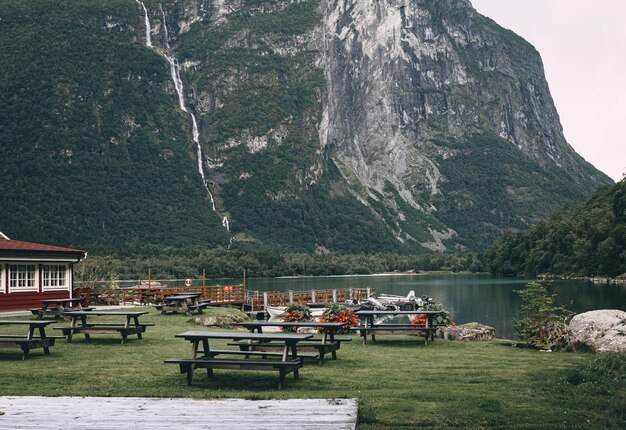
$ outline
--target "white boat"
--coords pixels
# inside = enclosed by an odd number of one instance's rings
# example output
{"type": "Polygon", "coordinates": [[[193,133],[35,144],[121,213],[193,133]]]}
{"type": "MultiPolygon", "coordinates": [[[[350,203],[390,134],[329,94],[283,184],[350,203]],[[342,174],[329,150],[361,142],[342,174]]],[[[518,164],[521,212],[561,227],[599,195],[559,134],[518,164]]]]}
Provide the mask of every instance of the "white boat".
{"type": "Polygon", "coordinates": [[[419,309],[428,304],[435,303],[432,299],[427,296],[417,297],[412,289],[406,296],[386,294],[380,294],[377,298],[371,297],[360,304],[367,307],[381,310],[386,309],[399,309],[406,306],[415,309],[419,309]]]}
{"type": "Polygon", "coordinates": [[[402,296],[389,294],[385,294],[383,293],[378,296],[378,300],[381,301],[390,302],[392,303],[402,301],[408,302],[417,300],[417,298],[414,290],[412,290],[406,295],[408,296],[402,296]]]}
{"type": "MultiPolygon", "coordinates": [[[[273,318],[277,318],[283,315],[284,312],[287,307],[285,306],[266,306],[265,308],[267,313],[273,318]]],[[[312,308],[311,313],[313,317],[320,317],[326,308],[312,308]]]]}

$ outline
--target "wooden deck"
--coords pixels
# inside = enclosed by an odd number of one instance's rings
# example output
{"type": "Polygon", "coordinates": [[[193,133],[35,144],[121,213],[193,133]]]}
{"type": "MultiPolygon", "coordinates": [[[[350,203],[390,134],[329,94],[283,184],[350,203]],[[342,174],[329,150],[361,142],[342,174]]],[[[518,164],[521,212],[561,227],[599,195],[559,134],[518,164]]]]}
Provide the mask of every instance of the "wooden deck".
{"type": "Polygon", "coordinates": [[[201,400],[178,398],[63,397],[37,397],[33,396],[15,397],[0,397],[0,428],[15,429],[48,429],[52,428],[97,430],[102,429],[128,429],[129,425],[135,428],[166,429],[180,428],[189,429],[240,429],[244,428],[273,430],[290,428],[323,430],[328,429],[355,429],[357,417],[357,399],[318,399],[252,400],[231,399],[219,400],[201,400]]]}

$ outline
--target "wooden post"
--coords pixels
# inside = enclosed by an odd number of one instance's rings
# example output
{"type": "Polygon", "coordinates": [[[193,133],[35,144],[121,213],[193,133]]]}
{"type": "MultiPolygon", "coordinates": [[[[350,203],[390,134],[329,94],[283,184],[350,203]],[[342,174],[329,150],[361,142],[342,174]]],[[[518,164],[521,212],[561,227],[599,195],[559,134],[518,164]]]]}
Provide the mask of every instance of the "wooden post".
{"type": "Polygon", "coordinates": [[[266,308],[268,304],[268,297],[267,292],[264,292],[263,294],[263,298],[264,308],[266,308]]]}
{"type": "Polygon", "coordinates": [[[333,303],[337,303],[337,293],[336,289],[333,289],[332,292],[333,303]]]}
{"type": "Polygon", "coordinates": [[[289,290],[289,303],[292,304],[293,302],[293,290],[289,290]]]}
{"type": "Polygon", "coordinates": [[[315,292],[315,290],[311,290],[311,293],[312,303],[316,303],[315,292]]]}
{"type": "Polygon", "coordinates": [[[349,299],[352,300],[353,300],[353,290],[351,287],[349,290],[349,299]]]}
{"type": "Polygon", "coordinates": [[[366,288],[367,294],[367,295],[368,300],[371,296],[371,288],[369,287],[366,288]]]}
{"type": "Polygon", "coordinates": [[[149,268],[148,271],[148,288],[150,288],[151,284],[151,268],[149,268]]]}
{"type": "Polygon", "coordinates": [[[206,300],[206,269],[203,269],[203,274],[202,291],[202,298],[206,300]]]}

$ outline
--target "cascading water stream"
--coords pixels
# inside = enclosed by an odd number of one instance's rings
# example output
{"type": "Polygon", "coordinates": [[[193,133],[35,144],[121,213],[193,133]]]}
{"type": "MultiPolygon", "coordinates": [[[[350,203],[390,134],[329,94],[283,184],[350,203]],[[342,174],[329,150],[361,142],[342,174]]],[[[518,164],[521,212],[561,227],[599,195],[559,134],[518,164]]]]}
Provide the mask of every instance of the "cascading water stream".
{"type": "MultiPolygon", "coordinates": [[[[167,53],[153,47],[151,39],[150,28],[150,24],[147,10],[143,2],[136,0],[142,6],[144,13],[144,21],[146,28],[146,46],[152,49],[167,60],[170,66],[170,73],[177,93],[180,109],[190,116],[192,123],[192,137],[197,149],[197,166],[205,188],[211,201],[212,211],[217,212],[213,195],[210,190],[205,175],[202,162],[203,158],[202,149],[199,140],[199,131],[195,115],[187,109],[185,104],[183,83],[180,74],[180,67],[175,57],[169,53],[168,33],[163,8],[159,5],[161,11],[165,36],[165,42],[167,53]]],[[[232,244],[232,237],[230,233],[229,221],[227,217],[223,215],[222,224],[228,233],[229,237],[229,242],[228,249],[232,244]]]]}
{"type": "Polygon", "coordinates": [[[169,42],[169,37],[165,16],[164,11],[161,4],[159,4],[160,11],[161,11],[163,26],[164,30],[165,42],[166,49],[168,50],[170,49],[169,42]]]}
{"type": "Polygon", "coordinates": [[[147,10],[143,2],[136,0],[142,7],[144,12],[144,19],[146,38],[146,46],[150,47],[151,48],[153,47],[151,39],[151,29],[148,15],[147,10]]]}

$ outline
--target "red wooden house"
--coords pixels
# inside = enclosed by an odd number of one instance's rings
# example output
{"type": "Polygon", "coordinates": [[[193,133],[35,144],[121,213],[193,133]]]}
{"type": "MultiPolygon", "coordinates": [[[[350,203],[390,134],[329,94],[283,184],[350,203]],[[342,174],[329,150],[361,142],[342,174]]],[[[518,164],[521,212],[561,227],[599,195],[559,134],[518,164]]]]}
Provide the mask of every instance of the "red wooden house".
{"type": "Polygon", "coordinates": [[[0,232],[0,311],[7,310],[24,309],[41,306],[40,299],[71,298],[73,282],[73,265],[86,257],[86,251],[48,245],[12,240],[0,232]]]}

